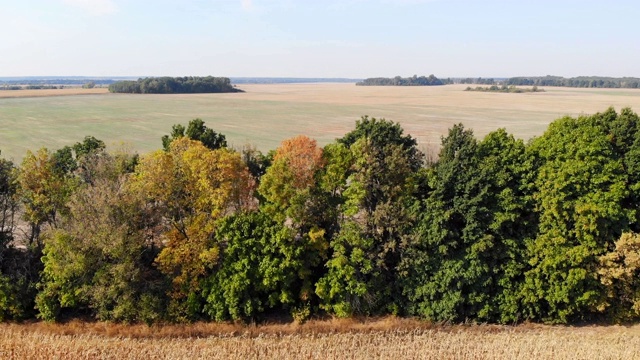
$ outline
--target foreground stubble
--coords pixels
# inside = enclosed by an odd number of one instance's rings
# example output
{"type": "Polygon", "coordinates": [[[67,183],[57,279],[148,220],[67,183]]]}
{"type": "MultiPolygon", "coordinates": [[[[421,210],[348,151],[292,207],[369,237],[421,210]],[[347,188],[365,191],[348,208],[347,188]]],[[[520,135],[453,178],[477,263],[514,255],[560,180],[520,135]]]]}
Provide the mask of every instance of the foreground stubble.
{"type": "Polygon", "coordinates": [[[305,325],[280,325],[243,327],[232,325],[200,324],[188,326],[146,327],[142,325],[128,326],[103,324],[32,325],[0,324],[0,358],[5,359],[280,359],[554,359],[640,359],[640,326],[625,327],[619,326],[556,327],[537,325],[523,325],[514,327],[481,325],[457,326],[436,326],[410,321],[383,319],[364,324],[346,321],[313,322],[305,325]]]}

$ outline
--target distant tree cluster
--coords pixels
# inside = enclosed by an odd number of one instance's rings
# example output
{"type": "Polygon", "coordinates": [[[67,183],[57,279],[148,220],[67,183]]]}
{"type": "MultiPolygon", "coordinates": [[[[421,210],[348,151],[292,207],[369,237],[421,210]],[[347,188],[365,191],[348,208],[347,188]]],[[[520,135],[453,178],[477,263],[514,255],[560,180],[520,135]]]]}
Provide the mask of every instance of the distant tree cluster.
{"type": "Polygon", "coordinates": [[[92,89],[96,87],[96,85],[95,81],[91,81],[84,83],[82,86],[83,89],[92,89]]]}
{"type": "Polygon", "coordinates": [[[54,89],[58,89],[63,87],[64,86],[44,85],[0,85],[0,90],[35,90],[54,89]]]}
{"type": "Polygon", "coordinates": [[[37,90],[52,89],[56,89],[60,88],[58,86],[50,85],[29,85],[25,86],[25,89],[30,90],[37,90]]]}
{"type": "Polygon", "coordinates": [[[485,78],[479,77],[477,78],[463,78],[459,80],[460,85],[461,84],[469,84],[488,85],[496,85],[497,83],[495,79],[493,78],[485,78]]]}
{"type": "Polygon", "coordinates": [[[539,86],[552,86],[567,87],[590,88],[640,88],[640,78],[626,77],[621,78],[603,77],[588,77],[584,76],[571,78],[567,78],[556,76],[547,76],[543,77],[515,77],[507,79],[505,85],[530,86],[534,85],[539,86]]]}
{"type": "Polygon", "coordinates": [[[82,77],[59,78],[53,77],[25,77],[23,78],[0,78],[0,89],[4,86],[25,86],[29,85],[38,86],[58,86],[62,89],[62,86],[80,86],[84,84],[92,82],[98,85],[108,85],[116,81],[113,79],[106,79],[102,78],[94,79],[82,77]]]}
{"type": "Polygon", "coordinates": [[[234,84],[283,84],[306,83],[353,83],[358,81],[362,79],[338,78],[293,78],[271,77],[232,77],[230,81],[234,84]]]}
{"type": "Polygon", "coordinates": [[[415,75],[412,77],[405,78],[398,76],[391,78],[385,78],[381,77],[377,78],[369,78],[355,84],[358,86],[429,86],[444,85],[444,82],[433,75],[429,75],[428,77],[415,75]]]}
{"type": "Polygon", "coordinates": [[[19,167],[0,158],[0,321],[38,317],[50,321],[79,317],[122,322],[252,321],[276,314],[302,321],[312,316],[409,315],[434,321],[515,323],[524,321],[566,323],[594,320],[620,322],[640,320],[640,117],[627,107],[618,113],[613,108],[590,116],[564,117],[552,122],[543,135],[525,143],[500,128],[479,139],[461,124],[454,125],[443,138],[438,160],[427,164],[414,139],[395,122],[363,116],[351,131],[323,148],[303,134],[286,140],[267,156],[250,149],[240,152],[226,148],[225,138],[195,119],[186,126],[176,125],[162,141],[164,148],[140,157],[124,152],[106,153],[103,142],[92,137],[53,152],[46,149],[28,153],[19,167]]]}
{"type": "Polygon", "coordinates": [[[535,85],[531,88],[519,88],[514,85],[509,86],[505,85],[499,86],[493,85],[488,87],[482,87],[478,86],[474,88],[470,87],[466,87],[465,91],[489,92],[510,93],[518,93],[539,92],[544,92],[544,89],[540,89],[535,85]]]}
{"type": "Polygon", "coordinates": [[[157,77],[142,78],[135,81],[119,81],[109,85],[109,91],[113,93],[161,94],[194,93],[215,93],[242,92],[242,90],[238,89],[231,85],[229,78],[208,76],[206,77],[157,77]]]}

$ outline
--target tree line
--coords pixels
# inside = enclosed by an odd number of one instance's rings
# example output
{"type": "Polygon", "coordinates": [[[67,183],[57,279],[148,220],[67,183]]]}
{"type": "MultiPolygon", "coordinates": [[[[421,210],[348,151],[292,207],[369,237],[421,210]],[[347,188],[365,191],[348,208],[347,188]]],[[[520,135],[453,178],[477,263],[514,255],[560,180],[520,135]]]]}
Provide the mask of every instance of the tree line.
{"type": "Polygon", "coordinates": [[[535,85],[531,88],[519,88],[514,85],[506,86],[508,85],[497,86],[495,85],[484,87],[478,86],[474,88],[468,86],[464,91],[488,92],[511,93],[517,93],[538,92],[544,92],[544,89],[540,89],[535,85]]]}
{"type": "Polygon", "coordinates": [[[109,85],[109,91],[113,93],[161,94],[194,93],[216,93],[243,92],[232,85],[229,78],[221,77],[206,76],[208,77],[155,77],[141,78],[136,81],[131,81],[127,80],[115,82],[109,85]]]}
{"type": "Polygon", "coordinates": [[[469,84],[488,85],[495,85],[500,81],[497,81],[493,78],[485,78],[480,77],[476,78],[468,78],[456,79],[458,83],[463,84],[469,84]]]}
{"type": "Polygon", "coordinates": [[[46,85],[53,86],[59,86],[68,85],[75,86],[84,84],[88,82],[94,82],[98,85],[109,85],[117,80],[100,78],[96,79],[81,77],[71,78],[31,77],[27,77],[23,78],[0,78],[0,86],[10,86],[15,85],[19,86],[23,85],[46,86],[46,85]]]}
{"type": "Polygon", "coordinates": [[[38,90],[57,89],[62,88],[65,86],[45,85],[0,85],[0,90],[38,90]]]}
{"type": "Polygon", "coordinates": [[[427,163],[414,138],[405,134],[399,123],[365,116],[357,121],[353,130],[323,148],[303,134],[287,140],[266,155],[250,147],[239,150],[228,149],[225,137],[206,126],[200,118],[174,128],[162,140],[163,149],[141,156],[122,150],[107,152],[102,141],[91,137],[63,149],[28,152],[20,165],[0,159],[0,320],[38,318],[50,321],[79,317],[126,322],[257,320],[273,314],[287,314],[299,321],[322,314],[340,316],[397,314],[435,321],[515,323],[524,321],[563,323],[598,320],[617,322],[637,320],[640,314],[640,117],[630,109],[609,109],[601,113],[556,119],[542,135],[524,143],[500,128],[479,139],[461,124],[454,125],[443,138],[438,159],[427,163]]]}
{"type": "Polygon", "coordinates": [[[566,78],[557,76],[546,76],[542,77],[515,77],[507,79],[505,85],[530,86],[534,85],[539,86],[553,86],[568,87],[591,88],[640,88],[640,78],[626,77],[619,78],[607,77],[602,77],[592,76],[594,77],[583,76],[570,78],[566,78]]]}
{"type": "Polygon", "coordinates": [[[427,77],[414,75],[414,76],[405,78],[398,76],[391,78],[378,77],[376,78],[368,78],[356,83],[357,86],[429,86],[444,85],[445,81],[439,79],[432,74],[427,77]]]}

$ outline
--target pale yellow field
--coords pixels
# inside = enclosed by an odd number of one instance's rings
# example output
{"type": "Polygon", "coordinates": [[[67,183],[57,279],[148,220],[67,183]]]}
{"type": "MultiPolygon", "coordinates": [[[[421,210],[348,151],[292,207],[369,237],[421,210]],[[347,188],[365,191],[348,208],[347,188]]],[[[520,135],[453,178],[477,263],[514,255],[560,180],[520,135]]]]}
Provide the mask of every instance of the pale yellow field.
{"type": "Polygon", "coordinates": [[[462,123],[479,137],[501,127],[525,140],[543,133],[550,122],[565,115],[591,114],[613,106],[618,110],[626,106],[640,112],[640,89],[602,89],[544,88],[547,92],[518,94],[500,93],[465,92],[466,85],[453,85],[433,87],[360,87],[353,84],[320,84],[285,84],[239,85],[246,93],[210,94],[142,95],[99,93],[105,89],[94,89],[98,94],[87,96],[54,96],[10,98],[0,99],[0,148],[2,155],[19,161],[28,150],[35,150],[43,146],[53,150],[79,141],[88,134],[103,140],[109,145],[122,142],[129,143],[133,149],[142,153],[161,148],[160,136],[170,132],[171,126],[177,123],[185,124],[195,117],[203,118],[207,126],[226,135],[231,146],[236,147],[252,144],[262,151],[274,149],[285,139],[301,134],[315,138],[321,146],[331,142],[354,128],[355,121],[364,115],[400,122],[406,132],[417,138],[421,146],[429,148],[439,147],[441,137],[456,123],[462,123]]]}
{"type": "MultiPolygon", "coordinates": [[[[382,117],[400,122],[408,133],[425,143],[439,142],[439,138],[454,124],[461,122],[475,131],[478,136],[482,136],[500,127],[505,127],[511,132],[524,139],[541,134],[550,122],[565,115],[575,116],[603,111],[612,106],[618,110],[626,106],[640,112],[640,89],[589,89],[550,87],[544,88],[545,92],[516,94],[465,92],[466,85],[455,85],[428,87],[362,87],[349,84],[293,84],[291,85],[244,85],[240,87],[248,92],[238,96],[251,101],[265,101],[311,103],[323,104],[328,107],[341,106],[365,106],[371,110],[365,114],[377,117],[382,117]]],[[[220,96],[232,98],[235,94],[224,94],[220,96]]]]}
{"type": "Polygon", "coordinates": [[[71,325],[0,325],[0,358],[5,359],[280,359],[526,359],[640,359],[640,327],[607,326],[557,327],[537,325],[523,325],[514,327],[485,325],[455,326],[428,326],[411,321],[395,321],[383,320],[381,324],[335,326],[318,324],[267,326],[262,328],[227,325],[205,325],[157,327],[111,325],[107,324],[71,325]]]}

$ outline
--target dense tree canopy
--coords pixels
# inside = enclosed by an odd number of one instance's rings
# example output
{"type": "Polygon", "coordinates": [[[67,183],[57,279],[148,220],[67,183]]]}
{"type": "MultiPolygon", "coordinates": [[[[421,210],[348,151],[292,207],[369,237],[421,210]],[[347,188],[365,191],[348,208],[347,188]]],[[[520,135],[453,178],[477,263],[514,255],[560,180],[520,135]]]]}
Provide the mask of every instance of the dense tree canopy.
{"type": "Polygon", "coordinates": [[[249,147],[239,152],[226,147],[225,138],[195,118],[187,126],[175,125],[172,134],[163,138],[163,149],[141,156],[121,152],[107,153],[102,141],[89,136],[81,142],[52,151],[45,149],[28,153],[20,166],[0,159],[0,320],[16,320],[35,317],[52,320],[81,316],[111,321],[136,322],[217,320],[250,321],[285,315],[302,322],[311,316],[408,315],[435,321],[468,321],[510,323],[525,321],[568,323],[587,320],[634,321],[640,318],[640,210],[640,118],[630,109],[610,109],[601,113],[558,119],[540,136],[526,143],[499,129],[480,139],[459,123],[443,138],[439,157],[426,164],[416,142],[398,123],[364,116],[341,138],[321,148],[314,139],[301,135],[286,140],[266,157],[249,147]]]}
{"type": "Polygon", "coordinates": [[[532,235],[531,209],[523,182],[527,172],[524,144],[501,130],[489,134],[482,142],[478,142],[471,131],[459,124],[453,127],[444,141],[440,156],[429,175],[432,186],[421,206],[421,218],[417,227],[414,243],[406,253],[404,266],[408,272],[406,289],[412,304],[411,312],[432,320],[460,321],[471,318],[487,321],[513,321],[518,284],[523,268],[523,255],[526,239],[532,235]]]}
{"type": "Polygon", "coordinates": [[[371,119],[364,117],[356,123],[356,129],[337,141],[349,152],[346,157],[333,157],[337,162],[334,167],[346,172],[337,178],[344,180],[339,195],[342,199],[337,232],[330,245],[334,256],[327,262],[328,272],[318,283],[317,288],[323,308],[340,316],[358,314],[401,313],[404,301],[398,280],[398,267],[401,256],[402,244],[412,224],[412,217],[408,210],[411,205],[414,180],[414,172],[422,161],[421,154],[416,148],[416,141],[409,136],[404,136],[399,124],[384,120],[371,119]],[[350,161],[348,168],[341,166],[344,158],[350,161]]]}
{"type": "Polygon", "coordinates": [[[199,293],[201,282],[208,269],[216,266],[219,260],[219,246],[213,241],[212,234],[215,230],[217,221],[227,215],[239,210],[251,209],[255,206],[252,196],[254,184],[246,166],[242,162],[239,154],[224,148],[211,151],[200,142],[183,137],[175,140],[170,145],[169,152],[157,151],[142,158],[133,177],[132,186],[147,198],[166,221],[165,244],[156,260],[159,269],[171,279],[173,284],[171,311],[174,317],[187,319],[196,317],[202,306],[199,293]]]}
{"type": "Polygon", "coordinates": [[[524,293],[527,317],[566,322],[576,317],[580,318],[595,311],[601,292],[600,286],[593,274],[598,256],[603,255],[624,232],[629,230],[629,225],[634,219],[635,207],[627,207],[629,198],[628,177],[621,156],[616,151],[609,127],[617,115],[612,110],[606,113],[576,119],[567,117],[554,122],[543,136],[535,140],[528,149],[540,162],[535,181],[536,192],[535,197],[540,223],[537,236],[529,249],[529,262],[532,267],[526,274],[524,293]]]}
{"type": "Polygon", "coordinates": [[[432,74],[427,77],[423,76],[418,77],[417,75],[411,76],[413,77],[404,78],[397,76],[393,78],[385,78],[381,77],[377,78],[369,78],[355,84],[358,86],[430,86],[443,85],[446,83],[436,77],[432,74]]]}
{"type": "Polygon", "coordinates": [[[505,81],[505,85],[524,85],[573,87],[590,88],[640,88],[640,78],[625,77],[621,78],[601,77],[593,77],[583,76],[571,78],[565,78],[557,76],[546,76],[544,77],[516,77],[510,78],[505,81]]]}
{"type": "Polygon", "coordinates": [[[115,82],[109,86],[109,91],[114,93],[162,94],[193,93],[215,93],[242,92],[242,90],[238,89],[231,85],[230,79],[225,77],[216,77],[208,76],[206,77],[160,77],[156,78],[152,77],[139,79],[135,81],[128,80],[115,82]]]}
{"type": "Polygon", "coordinates": [[[460,85],[461,84],[469,84],[488,85],[496,85],[497,81],[493,78],[485,78],[479,77],[477,78],[464,78],[459,80],[460,85]]]}
{"type": "Polygon", "coordinates": [[[139,193],[132,191],[126,185],[126,175],[121,172],[115,157],[107,156],[92,164],[95,175],[93,183],[78,190],[69,201],[69,212],[58,229],[48,233],[45,243],[43,262],[45,266],[36,303],[42,318],[49,320],[57,319],[64,310],[83,311],[93,310],[99,320],[132,321],[143,321],[150,322],[163,318],[164,296],[167,281],[152,265],[159,248],[157,228],[161,220],[159,215],[146,206],[139,193]]]}

